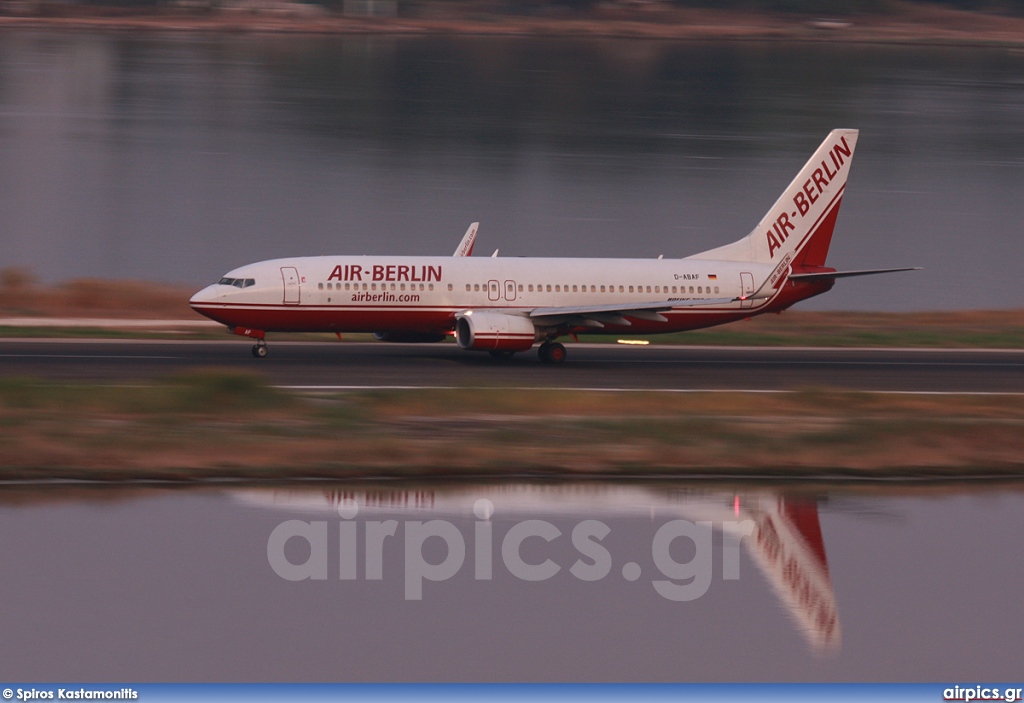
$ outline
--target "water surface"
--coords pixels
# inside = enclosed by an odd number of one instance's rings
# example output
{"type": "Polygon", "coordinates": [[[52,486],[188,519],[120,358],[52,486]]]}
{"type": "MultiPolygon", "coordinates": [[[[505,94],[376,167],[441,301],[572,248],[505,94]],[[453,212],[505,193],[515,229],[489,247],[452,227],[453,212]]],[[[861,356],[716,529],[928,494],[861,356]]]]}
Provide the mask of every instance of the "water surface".
{"type": "MultiPolygon", "coordinates": [[[[0,534],[4,535],[0,656],[4,673],[23,680],[252,681],[562,681],[1013,680],[1020,675],[1019,631],[1024,612],[1018,589],[1024,574],[1019,538],[1024,528],[1024,497],[1014,487],[898,490],[887,493],[668,484],[520,484],[429,486],[387,483],[303,489],[178,490],[4,490],[0,495],[0,534]],[[466,546],[465,560],[449,579],[423,581],[420,601],[408,598],[409,537],[434,519],[458,533],[466,546]],[[267,545],[285,522],[323,523],[328,537],[326,578],[291,581],[277,574],[267,545]],[[707,539],[675,538],[661,554],[678,564],[696,563],[706,546],[711,570],[689,600],[671,600],[653,582],[696,583],[664,570],[655,535],[678,520],[711,524],[707,539]],[[509,534],[529,520],[546,522],[561,534],[550,541],[535,536],[524,539],[517,551],[528,565],[550,562],[560,569],[548,579],[527,581],[501,550],[509,534]],[[582,557],[570,535],[588,519],[609,528],[599,541],[611,559],[606,576],[589,581],[571,570],[579,560],[591,576],[599,559],[582,557]],[[365,537],[371,524],[396,520],[395,536],[384,541],[379,580],[369,578],[365,537]],[[477,529],[488,524],[493,540],[491,579],[478,578],[477,529]],[[359,545],[351,578],[344,578],[344,529],[354,529],[359,545]],[[736,551],[735,526],[750,520],[752,529],[736,551]],[[729,554],[737,555],[735,578],[727,578],[729,554]]],[[[428,537],[413,554],[431,564],[445,563],[449,537],[428,537]]],[[[292,537],[282,548],[288,563],[302,565],[315,551],[308,541],[292,537]]]]}
{"type": "Polygon", "coordinates": [[[6,30],[0,36],[0,266],[24,266],[49,282],[75,277],[129,277],[203,286],[236,265],[266,258],[325,253],[448,254],[474,219],[483,222],[477,252],[545,256],[683,256],[733,241],[753,227],[828,131],[839,126],[863,131],[829,263],[844,268],[923,265],[926,272],[844,282],[804,308],[906,310],[1021,307],[1024,295],[1019,285],[1024,155],[1024,55],[999,49],[688,43],[649,41],[500,38],[123,35],[6,30]]]}

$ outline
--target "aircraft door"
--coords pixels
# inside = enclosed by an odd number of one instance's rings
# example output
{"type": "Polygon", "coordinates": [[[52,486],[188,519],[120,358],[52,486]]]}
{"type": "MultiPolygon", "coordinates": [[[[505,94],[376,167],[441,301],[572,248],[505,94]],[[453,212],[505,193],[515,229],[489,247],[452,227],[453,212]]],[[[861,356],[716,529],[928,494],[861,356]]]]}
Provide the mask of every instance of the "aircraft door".
{"type": "Polygon", "coordinates": [[[488,283],[488,299],[491,301],[498,301],[501,297],[500,286],[498,280],[490,280],[488,283]]]}
{"type": "Polygon", "coordinates": [[[300,302],[300,281],[297,269],[294,267],[280,267],[283,283],[283,303],[289,305],[298,305],[300,302]]]}
{"type": "MultiPolygon", "coordinates": [[[[751,296],[754,292],[754,282],[753,275],[747,272],[743,272],[740,274],[741,278],[741,296],[751,296]]],[[[748,308],[752,306],[753,302],[751,299],[746,299],[741,302],[741,307],[748,308]]]]}
{"type": "Polygon", "coordinates": [[[516,285],[515,281],[509,280],[504,281],[505,289],[505,299],[508,301],[514,301],[516,298],[516,285]]]}

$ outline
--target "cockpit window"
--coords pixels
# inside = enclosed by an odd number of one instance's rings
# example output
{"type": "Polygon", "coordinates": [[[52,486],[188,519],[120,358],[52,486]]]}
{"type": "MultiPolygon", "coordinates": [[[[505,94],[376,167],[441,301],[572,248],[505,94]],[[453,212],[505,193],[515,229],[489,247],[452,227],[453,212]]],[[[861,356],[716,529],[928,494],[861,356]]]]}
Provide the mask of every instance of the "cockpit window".
{"type": "Polygon", "coordinates": [[[227,285],[242,288],[250,287],[255,285],[255,280],[251,278],[242,279],[238,278],[223,277],[218,282],[219,285],[227,285]]]}

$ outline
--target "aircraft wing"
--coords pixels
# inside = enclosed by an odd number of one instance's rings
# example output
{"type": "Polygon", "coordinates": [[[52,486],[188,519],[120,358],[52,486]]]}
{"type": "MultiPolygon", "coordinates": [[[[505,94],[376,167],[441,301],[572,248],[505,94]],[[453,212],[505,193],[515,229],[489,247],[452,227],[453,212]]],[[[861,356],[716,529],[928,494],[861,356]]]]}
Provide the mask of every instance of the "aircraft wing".
{"type": "Polygon", "coordinates": [[[711,299],[680,301],[655,301],[643,303],[613,304],[585,306],[550,307],[537,308],[529,312],[529,317],[540,322],[555,322],[554,318],[566,318],[562,321],[577,318],[594,323],[585,326],[601,327],[605,324],[631,325],[625,317],[656,321],[667,321],[659,312],[680,307],[696,307],[727,304],[737,300],[732,298],[711,299]]]}
{"type": "Polygon", "coordinates": [[[791,273],[788,278],[795,281],[815,281],[849,277],[861,276],[903,271],[922,270],[922,267],[906,267],[902,268],[843,271],[804,273],[791,273]]]}
{"type": "Polygon", "coordinates": [[[455,251],[453,257],[467,256],[471,256],[480,222],[475,222],[470,225],[455,251]]]}

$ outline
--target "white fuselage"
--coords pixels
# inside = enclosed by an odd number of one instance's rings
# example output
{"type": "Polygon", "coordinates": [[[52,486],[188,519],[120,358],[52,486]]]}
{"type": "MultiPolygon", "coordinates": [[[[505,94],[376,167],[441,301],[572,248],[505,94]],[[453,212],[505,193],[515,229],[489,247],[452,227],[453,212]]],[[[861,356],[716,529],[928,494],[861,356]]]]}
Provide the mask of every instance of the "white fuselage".
{"type": "Polygon", "coordinates": [[[612,259],[323,256],[271,260],[240,267],[226,274],[224,278],[253,283],[245,287],[219,283],[204,288],[190,301],[196,310],[227,325],[280,331],[452,331],[456,314],[471,310],[491,310],[520,315],[539,308],[607,305],[629,309],[630,305],[663,301],[680,304],[660,314],[668,321],[642,320],[580,331],[672,331],[716,324],[764,312],[779,296],[782,287],[767,297],[741,301],[740,296],[754,294],[753,284],[764,280],[772,267],[758,263],[688,259],[612,259]]]}

